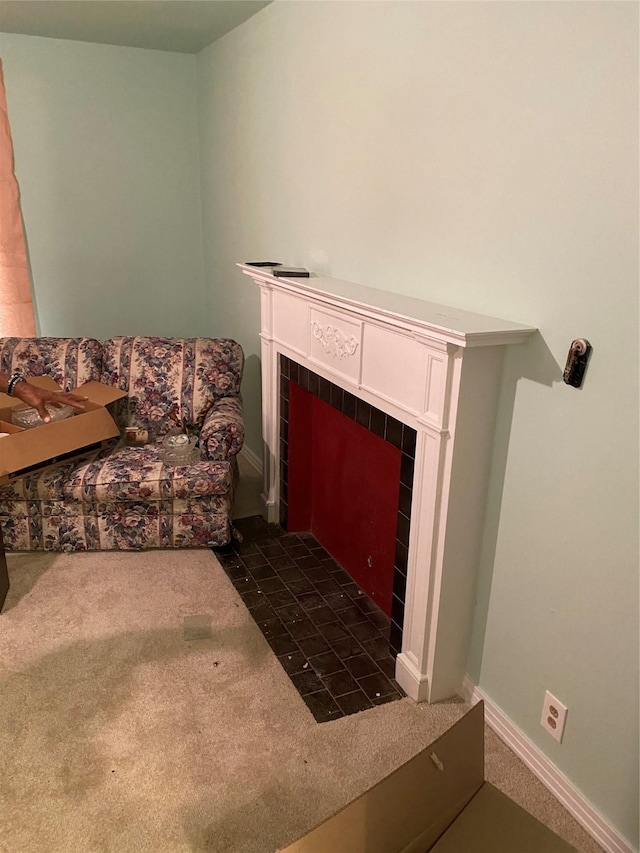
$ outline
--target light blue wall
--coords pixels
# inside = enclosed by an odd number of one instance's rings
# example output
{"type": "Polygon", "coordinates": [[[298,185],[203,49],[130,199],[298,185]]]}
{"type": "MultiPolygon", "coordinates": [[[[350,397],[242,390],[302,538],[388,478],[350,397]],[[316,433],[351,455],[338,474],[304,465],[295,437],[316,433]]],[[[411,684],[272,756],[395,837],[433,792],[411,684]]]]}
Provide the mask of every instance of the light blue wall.
{"type": "Polygon", "coordinates": [[[622,833],[638,844],[638,308],[637,5],[629,3],[540,3],[280,2],[268,7],[196,58],[181,55],[0,34],[0,42],[41,332],[48,334],[223,334],[238,338],[248,355],[244,395],[250,448],[260,453],[259,304],[255,288],[235,267],[235,261],[272,258],[346,279],[535,325],[542,332],[535,343],[511,351],[502,401],[498,421],[469,674],[622,833]],[[570,389],[559,381],[569,342],[584,334],[595,348],[583,390],[570,389]],[[556,694],[570,708],[565,742],[558,746],[538,725],[545,688],[556,694]]]}
{"type": "Polygon", "coordinates": [[[552,3],[276,2],[197,56],[205,263],[216,330],[238,338],[249,355],[245,397],[249,445],[260,453],[259,306],[254,286],[233,267],[236,261],[266,259],[306,265],[317,272],[533,325],[541,330],[537,341],[509,353],[495,445],[470,671],[472,678],[567,776],[622,834],[638,845],[638,6],[630,3],[552,3]],[[560,381],[570,341],[586,336],[595,347],[583,390],[571,389],[560,381]],[[570,707],[564,743],[559,746],[539,726],[545,688],[570,707]]]}
{"type": "Polygon", "coordinates": [[[31,268],[39,332],[50,335],[86,335],[105,338],[115,334],[196,334],[209,332],[203,276],[195,73],[195,58],[188,55],[6,34],[0,34],[0,47],[31,268]]]}

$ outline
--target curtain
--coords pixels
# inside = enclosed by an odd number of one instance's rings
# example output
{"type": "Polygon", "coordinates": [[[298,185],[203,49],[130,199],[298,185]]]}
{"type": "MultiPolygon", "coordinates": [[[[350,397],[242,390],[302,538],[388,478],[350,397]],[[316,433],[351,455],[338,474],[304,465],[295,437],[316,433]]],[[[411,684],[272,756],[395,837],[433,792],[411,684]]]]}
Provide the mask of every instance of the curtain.
{"type": "Polygon", "coordinates": [[[9,123],[1,60],[0,61],[0,336],[30,337],[36,334],[34,313],[32,299],[18,184],[14,172],[13,148],[9,123]]]}

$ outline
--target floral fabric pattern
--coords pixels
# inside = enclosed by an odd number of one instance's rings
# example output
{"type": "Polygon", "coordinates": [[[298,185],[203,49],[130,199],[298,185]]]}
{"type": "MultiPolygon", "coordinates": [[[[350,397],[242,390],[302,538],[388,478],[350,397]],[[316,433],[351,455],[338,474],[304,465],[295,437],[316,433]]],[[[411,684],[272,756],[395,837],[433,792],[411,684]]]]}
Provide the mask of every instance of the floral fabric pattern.
{"type": "Polygon", "coordinates": [[[159,439],[174,426],[168,416],[173,411],[179,420],[199,429],[208,410],[218,397],[239,395],[244,363],[244,353],[237,343],[228,339],[137,337],[121,337],[111,338],[104,343],[102,381],[128,392],[129,410],[125,416],[152,432],[159,439]]]}
{"type": "Polygon", "coordinates": [[[72,551],[157,548],[212,547],[228,543],[231,532],[231,514],[237,474],[236,456],[245,439],[240,393],[244,356],[239,344],[227,339],[192,339],[120,337],[101,343],[92,339],[0,338],[0,369],[8,373],[19,368],[32,374],[47,373],[68,390],[94,378],[128,391],[128,398],[109,409],[122,427],[132,421],[146,427],[157,440],[174,426],[168,414],[172,411],[199,434],[203,459],[189,466],[166,466],[161,462],[159,442],[142,447],[129,447],[116,440],[82,460],[71,461],[0,487],[0,522],[7,551],[72,551]]]}
{"type": "Polygon", "coordinates": [[[229,462],[200,461],[188,466],[165,466],[160,458],[160,445],[150,445],[142,448],[121,446],[105,458],[99,458],[77,468],[64,484],[65,497],[72,500],[90,502],[153,502],[178,498],[207,496],[226,493],[231,486],[232,474],[229,462]]]}
{"type": "Polygon", "coordinates": [[[228,460],[237,455],[244,443],[245,434],[243,416],[242,398],[238,397],[224,397],[215,401],[207,413],[200,434],[200,445],[205,451],[209,459],[222,460],[228,460]]]}
{"type": "MultiPolygon", "coordinates": [[[[30,474],[23,478],[0,487],[0,511],[2,511],[6,503],[12,501],[65,501],[65,485],[80,464],[88,464],[85,459],[82,463],[72,461],[55,468],[48,469],[38,473],[30,474]]],[[[96,459],[101,454],[95,453],[88,460],[96,459]]]]}
{"type": "Polygon", "coordinates": [[[167,515],[140,514],[133,512],[81,515],[52,515],[44,517],[32,516],[3,520],[3,531],[6,550],[15,551],[44,550],[51,551],[136,550],[156,548],[214,547],[228,543],[230,534],[230,499],[225,497],[219,513],[208,516],[185,514],[167,515]]]}
{"type": "Polygon", "coordinates": [[[32,376],[49,375],[65,390],[71,390],[89,381],[99,380],[102,372],[102,344],[93,338],[62,338],[40,337],[38,338],[0,338],[0,371],[7,373],[19,371],[32,376]]]}

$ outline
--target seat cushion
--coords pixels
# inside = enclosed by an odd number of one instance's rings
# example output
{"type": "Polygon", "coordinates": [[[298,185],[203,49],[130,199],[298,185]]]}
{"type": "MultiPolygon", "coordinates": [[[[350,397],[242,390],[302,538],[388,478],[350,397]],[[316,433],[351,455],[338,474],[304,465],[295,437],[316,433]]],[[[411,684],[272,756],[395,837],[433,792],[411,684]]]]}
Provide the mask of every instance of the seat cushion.
{"type": "Polygon", "coordinates": [[[76,501],[96,503],[101,502],[152,502],[226,494],[232,488],[233,476],[231,463],[203,461],[183,466],[165,466],[159,457],[160,445],[148,445],[143,448],[119,446],[107,456],[99,458],[77,468],[63,486],[66,498],[76,501]]]}
{"type": "Polygon", "coordinates": [[[56,467],[33,473],[13,482],[0,486],[0,512],[6,511],[4,507],[16,502],[30,501],[51,502],[60,502],[65,500],[65,485],[79,464],[87,465],[91,461],[98,457],[100,451],[95,451],[81,464],[77,460],[68,462],[56,467]]]}

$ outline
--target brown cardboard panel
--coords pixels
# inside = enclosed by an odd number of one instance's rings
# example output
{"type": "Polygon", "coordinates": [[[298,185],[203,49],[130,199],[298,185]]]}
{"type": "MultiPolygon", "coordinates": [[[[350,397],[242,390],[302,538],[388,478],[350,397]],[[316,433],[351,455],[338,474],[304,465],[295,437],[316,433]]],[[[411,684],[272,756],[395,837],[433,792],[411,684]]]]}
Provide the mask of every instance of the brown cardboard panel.
{"type": "Polygon", "coordinates": [[[280,853],[437,853],[570,853],[575,850],[522,808],[484,780],[484,704],[480,702],[442,736],[419,754],[357,799],[280,853]]]}
{"type": "Polygon", "coordinates": [[[0,478],[37,465],[48,462],[52,459],[119,435],[119,430],[108,412],[102,407],[67,419],[16,433],[0,439],[0,478]]]}
{"type": "MultiPolygon", "coordinates": [[[[0,407],[0,420],[9,425],[14,426],[14,429],[23,429],[12,424],[12,412],[16,405],[8,407],[0,407]]],[[[9,431],[8,429],[4,431],[9,431]]]]}
{"type": "Polygon", "coordinates": [[[570,853],[575,849],[492,785],[486,782],[432,849],[432,853],[460,853],[467,850],[476,853],[570,853]]]}
{"type": "Polygon", "coordinates": [[[339,812],[298,841],[284,849],[281,853],[423,853],[429,849],[484,783],[484,709],[480,702],[443,735],[427,748],[339,812]]]}
{"type": "MultiPolygon", "coordinates": [[[[0,430],[14,433],[0,440],[0,483],[20,477],[20,471],[31,470],[39,466],[46,467],[51,466],[53,460],[60,457],[69,458],[69,454],[82,451],[86,448],[119,435],[119,429],[110,414],[100,403],[87,400],[85,404],[85,410],[76,412],[73,416],[64,420],[41,425],[32,429],[13,431],[17,428],[0,430]]],[[[11,411],[17,401],[13,398],[7,398],[11,404],[11,408],[0,408],[0,421],[11,423],[11,411]]],[[[127,394],[114,388],[115,395],[105,395],[114,400],[127,394]]]]}
{"type": "Polygon", "coordinates": [[[6,433],[13,434],[18,433],[23,431],[23,428],[15,425],[8,421],[3,420],[0,417],[0,433],[4,432],[6,433]]]}
{"type": "MultiPolygon", "coordinates": [[[[80,396],[86,396],[90,401],[103,406],[127,396],[127,392],[109,385],[96,381],[90,381],[74,389],[72,393],[76,393],[80,396]]],[[[29,383],[52,391],[61,391],[60,386],[49,376],[43,376],[29,377],[29,383]]],[[[12,408],[18,405],[25,405],[17,398],[0,392],[0,409],[12,408]]]]}
{"type": "Polygon", "coordinates": [[[87,396],[89,400],[102,406],[105,406],[117,400],[127,396],[127,392],[115,387],[95,381],[90,381],[78,387],[74,392],[81,396],[87,396]]]}

